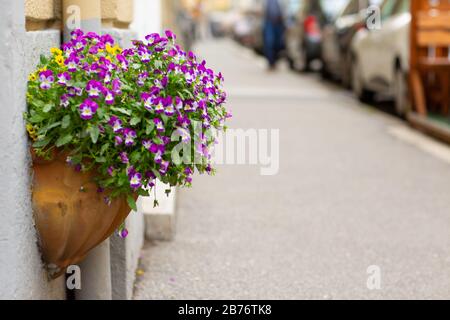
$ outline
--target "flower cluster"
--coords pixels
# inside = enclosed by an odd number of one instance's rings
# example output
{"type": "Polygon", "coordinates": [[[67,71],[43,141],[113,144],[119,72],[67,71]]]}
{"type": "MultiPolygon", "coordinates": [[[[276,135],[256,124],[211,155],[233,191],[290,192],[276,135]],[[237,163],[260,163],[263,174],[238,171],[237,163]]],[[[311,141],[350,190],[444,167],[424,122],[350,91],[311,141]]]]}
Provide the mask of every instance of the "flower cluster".
{"type": "Polygon", "coordinates": [[[147,36],[144,41],[134,41],[131,48],[121,49],[110,35],[98,35],[77,30],[72,33],[72,40],[61,47],[52,49],[49,57],[42,56],[38,70],[30,75],[28,87],[28,111],[25,115],[27,123],[27,129],[33,142],[33,147],[38,155],[48,157],[55,151],[68,153],[67,162],[77,170],[95,170],[100,193],[109,190],[104,200],[121,195],[127,195],[130,205],[135,207],[133,194],[147,195],[158,180],[173,186],[190,185],[194,171],[212,173],[211,152],[215,139],[212,130],[225,130],[224,122],[230,116],[224,106],[226,95],[222,88],[223,76],[208,68],[205,61],[199,62],[193,52],[185,52],[175,41],[175,35],[167,30],[163,36],[155,33],[147,36]]]}

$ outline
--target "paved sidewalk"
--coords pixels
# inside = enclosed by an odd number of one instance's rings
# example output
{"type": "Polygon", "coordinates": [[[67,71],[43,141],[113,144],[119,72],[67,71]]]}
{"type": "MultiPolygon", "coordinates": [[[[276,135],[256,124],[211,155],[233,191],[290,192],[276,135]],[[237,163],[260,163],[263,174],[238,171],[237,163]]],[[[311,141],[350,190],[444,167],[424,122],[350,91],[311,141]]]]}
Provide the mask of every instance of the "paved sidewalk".
{"type": "Polygon", "coordinates": [[[334,85],[322,84],[316,75],[303,76],[283,70],[267,74],[260,59],[228,41],[201,44],[198,50],[213,68],[223,70],[230,95],[228,104],[235,116],[229,125],[233,128],[280,128],[280,172],[274,176],[260,176],[258,166],[220,166],[215,177],[195,177],[193,189],[181,189],[178,198],[178,233],[174,242],[166,243],[148,243],[142,253],[145,272],[136,285],[135,299],[260,299],[441,298],[450,299],[450,167],[449,163],[393,135],[391,131],[408,130],[402,122],[367,106],[361,106],[350,95],[334,85]],[[381,271],[381,290],[367,289],[367,267],[377,265],[381,271]]]}

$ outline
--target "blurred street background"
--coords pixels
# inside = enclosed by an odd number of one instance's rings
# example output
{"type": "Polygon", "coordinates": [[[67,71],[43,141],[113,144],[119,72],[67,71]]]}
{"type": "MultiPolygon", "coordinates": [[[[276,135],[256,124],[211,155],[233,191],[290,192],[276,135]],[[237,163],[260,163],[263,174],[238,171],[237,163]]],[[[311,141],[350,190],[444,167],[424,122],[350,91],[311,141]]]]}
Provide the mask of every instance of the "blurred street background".
{"type": "MultiPolygon", "coordinates": [[[[446,63],[442,61],[448,53],[444,37],[439,42],[445,49],[427,50],[427,59],[435,59],[443,64],[428,74],[421,74],[421,86],[410,79],[413,66],[411,32],[422,32],[411,27],[411,2],[406,0],[367,1],[339,0],[295,0],[277,1],[273,20],[267,8],[272,1],[174,1],[176,27],[184,45],[191,48],[213,68],[223,72],[229,97],[228,106],[233,112],[230,128],[280,129],[279,173],[273,176],[261,176],[257,165],[219,165],[216,178],[196,177],[193,189],[178,192],[177,234],[173,242],[147,242],[141,261],[142,272],[136,286],[135,299],[296,299],[303,298],[329,299],[382,298],[450,298],[450,165],[448,95],[450,87],[445,77],[446,63]],[[425,95],[436,89],[440,100],[425,95]],[[424,90],[425,102],[416,95],[424,90]]],[[[437,10],[446,15],[449,9],[434,1],[437,10]]],[[[418,46],[426,46],[422,37],[418,46]]],[[[417,10],[431,10],[426,6],[417,10]]]]}

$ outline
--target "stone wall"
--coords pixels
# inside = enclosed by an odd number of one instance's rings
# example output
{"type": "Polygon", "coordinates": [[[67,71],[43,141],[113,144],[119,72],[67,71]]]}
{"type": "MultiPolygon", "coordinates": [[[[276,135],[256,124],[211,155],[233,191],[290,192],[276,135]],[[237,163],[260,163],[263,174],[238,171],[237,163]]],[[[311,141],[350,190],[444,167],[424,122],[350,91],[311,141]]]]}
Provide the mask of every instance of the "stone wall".
{"type": "MultiPolygon", "coordinates": [[[[0,61],[0,127],[2,134],[0,141],[0,169],[2,181],[0,187],[0,299],[65,299],[65,284],[64,277],[54,281],[49,281],[41,259],[37,243],[37,236],[34,226],[31,207],[30,186],[31,177],[30,166],[30,158],[22,114],[26,109],[25,101],[27,76],[39,59],[39,53],[48,52],[50,47],[59,45],[60,33],[56,31],[25,32],[24,6],[24,0],[1,0],[0,5],[0,61]]],[[[49,9],[40,8],[42,16],[49,15],[49,9]]]]}
{"type": "MultiPolygon", "coordinates": [[[[29,31],[42,30],[51,28],[54,29],[61,29],[61,13],[63,0],[25,0],[25,6],[26,28],[29,31]]],[[[133,20],[134,8],[133,0],[89,0],[92,1],[101,1],[101,8],[102,24],[104,28],[116,28],[127,29],[133,20]]]]}

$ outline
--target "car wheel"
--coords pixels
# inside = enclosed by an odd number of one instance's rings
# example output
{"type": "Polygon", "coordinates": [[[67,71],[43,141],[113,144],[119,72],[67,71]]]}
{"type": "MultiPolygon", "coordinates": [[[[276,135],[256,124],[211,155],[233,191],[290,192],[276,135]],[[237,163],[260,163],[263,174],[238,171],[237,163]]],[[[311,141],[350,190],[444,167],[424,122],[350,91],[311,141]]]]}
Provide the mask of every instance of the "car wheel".
{"type": "Polygon", "coordinates": [[[322,60],[321,75],[322,79],[327,80],[332,80],[332,75],[323,59],[322,60]]]}
{"type": "Polygon", "coordinates": [[[289,69],[292,71],[296,71],[296,65],[294,59],[289,56],[286,57],[288,63],[289,69]]]}
{"type": "Polygon", "coordinates": [[[360,64],[357,59],[353,59],[352,70],[352,74],[351,78],[352,84],[352,89],[357,98],[362,102],[369,103],[367,102],[372,102],[375,94],[374,92],[369,90],[365,88],[364,81],[363,83],[361,72],[361,68],[360,64]]]}
{"type": "Polygon", "coordinates": [[[350,54],[343,54],[344,57],[342,61],[341,74],[342,85],[347,89],[351,89],[352,85],[352,58],[350,54]]]}
{"type": "Polygon", "coordinates": [[[411,109],[411,102],[410,104],[408,85],[407,77],[400,67],[397,67],[395,71],[394,82],[393,88],[394,86],[395,109],[397,114],[403,117],[407,115],[407,114],[411,109]]]}
{"type": "Polygon", "coordinates": [[[310,70],[310,62],[307,55],[305,48],[302,48],[300,51],[300,56],[299,60],[300,66],[297,68],[302,72],[309,72],[310,70]]]}

